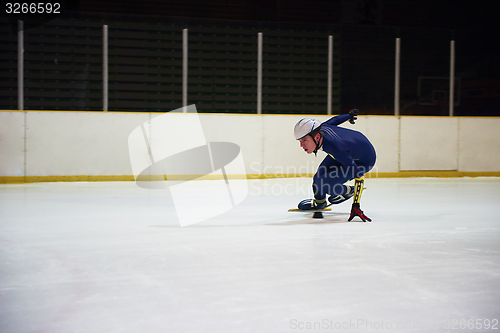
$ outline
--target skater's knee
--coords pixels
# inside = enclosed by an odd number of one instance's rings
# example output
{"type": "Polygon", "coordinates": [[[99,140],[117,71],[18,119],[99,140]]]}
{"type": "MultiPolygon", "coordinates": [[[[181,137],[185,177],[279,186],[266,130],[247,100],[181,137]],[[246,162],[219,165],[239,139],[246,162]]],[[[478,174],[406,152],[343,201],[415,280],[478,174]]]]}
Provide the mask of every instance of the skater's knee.
{"type": "Polygon", "coordinates": [[[345,194],[348,190],[348,187],[343,184],[344,183],[334,182],[320,182],[316,183],[313,183],[313,192],[316,197],[323,197],[328,194],[329,195],[341,195],[345,194]]]}

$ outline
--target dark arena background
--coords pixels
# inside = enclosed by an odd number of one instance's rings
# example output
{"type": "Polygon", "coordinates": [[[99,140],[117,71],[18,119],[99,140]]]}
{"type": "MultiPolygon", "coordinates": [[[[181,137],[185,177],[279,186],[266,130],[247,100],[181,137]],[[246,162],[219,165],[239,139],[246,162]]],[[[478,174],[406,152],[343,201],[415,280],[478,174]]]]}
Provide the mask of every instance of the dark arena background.
{"type": "Polygon", "coordinates": [[[186,0],[112,1],[81,0],[61,2],[60,14],[8,14],[3,9],[0,24],[1,41],[0,109],[19,110],[18,81],[18,20],[23,21],[24,55],[23,110],[63,110],[102,111],[103,104],[103,26],[108,25],[108,111],[170,111],[183,105],[183,30],[188,29],[187,103],[196,104],[199,112],[218,113],[256,113],[258,108],[257,70],[258,66],[258,34],[262,33],[262,61],[261,112],[265,114],[326,114],[329,108],[333,114],[355,107],[373,115],[390,115],[395,113],[395,40],[400,38],[399,115],[449,115],[450,59],[450,41],[454,41],[454,115],[481,116],[500,116],[500,67],[498,42],[500,34],[496,16],[496,1],[406,0],[316,0],[312,1],[186,0]],[[330,80],[328,76],[330,35],[332,40],[330,80]]]}

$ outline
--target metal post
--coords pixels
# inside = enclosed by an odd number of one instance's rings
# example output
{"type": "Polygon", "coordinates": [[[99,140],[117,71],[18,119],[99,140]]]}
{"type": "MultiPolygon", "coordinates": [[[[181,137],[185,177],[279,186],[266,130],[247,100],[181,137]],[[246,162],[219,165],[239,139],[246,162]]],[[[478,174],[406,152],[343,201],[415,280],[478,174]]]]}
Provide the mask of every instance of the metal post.
{"type": "Polygon", "coordinates": [[[453,116],[454,114],[454,92],[455,70],[455,41],[451,39],[450,48],[450,72],[449,103],[449,116],[453,116]]]}
{"type": "Polygon", "coordinates": [[[18,110],[24,110],[24,53],[24,42],[23,21],[18,20],[18,25],[18,110]]]}
{"type": "Polygon", "coordinates": [[[333,37],[331,34],[328,39],[328,81],[327,102],[327,113],[328,115],[332,115],[332,82],[333,60],[333,37]]]}
{"type": "Polygon", "coordinates": [[[263,39],[263,35],[260,31],[258,34],[258,50],[257,71],[257,114],[261,114],[262,112],[262,59],[263,39]]]}
{"type": "Polygon", "coordinates": [[[107,25],[103,25],[103,110],[104,112],[108,111],[108,27],[107,25]]]}
{"type": "Polygon", "coordinates": [[[394,114],[399,117],[400,111],[400,38],[396,38],[395,64],[395,82],[394,103],[394,114]]]}
{"type": "Polygon", "coordinates": [[[183,55],[182,82],[182,98],[183,112],[187,112],[187,108],[186,108],[188,101],[187,102],[188,92],[188,38],[188,29],[186,28],[187,29],[183,29],[183,55]]]}

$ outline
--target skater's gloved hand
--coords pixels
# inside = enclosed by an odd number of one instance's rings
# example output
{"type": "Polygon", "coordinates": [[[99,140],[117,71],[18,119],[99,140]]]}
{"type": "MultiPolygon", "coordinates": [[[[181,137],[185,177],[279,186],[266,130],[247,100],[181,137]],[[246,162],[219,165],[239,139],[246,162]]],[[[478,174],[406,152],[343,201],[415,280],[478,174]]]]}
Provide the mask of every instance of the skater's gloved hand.
{"type": "Polygon", "coordinates": [[[353,218],[357,216],[358,217],[364,222],[371,222],[372,220],[365,215],[363,211],[362,212],[358,204],[353,204],[352,207],[349,219],[348,218],[349,223],[353,218]]]}
{"type": "Polygon", "coordinates": [[[349,112],[350,118],[349,122],[352,124],[355,124],[355,120],[357,120],[357,116],[359,112],[359,110],[357,109],[351,109],[349,112]]]}

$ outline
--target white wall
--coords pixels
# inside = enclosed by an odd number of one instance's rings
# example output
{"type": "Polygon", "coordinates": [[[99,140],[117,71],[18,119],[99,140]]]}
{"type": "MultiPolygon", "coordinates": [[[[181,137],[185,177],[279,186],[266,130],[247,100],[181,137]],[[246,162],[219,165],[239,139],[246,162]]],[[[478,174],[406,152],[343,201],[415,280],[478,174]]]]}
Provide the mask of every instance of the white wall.
{"type": "Polygon", "coordinates": [[[464,119],[460,118],[458,138],[458,147],[459,152],[458,159],[458,167],[460,171],[472,172],[477,171],[499,171],[500,167],[500,118],[472,118],[464,119]]]}
{"type": "Polygon", "coordinates": [[[400,170],[458,170],[458,128],[459,118],[430,117],[403,117],[400,122],[401,126],[401,141],[400,170]]]}
{"type": "MultiPolygon", "coordinates": [[[[133,175],[128,150],[128,135],[138,126],[162,114],[97,112],[0,111],[0,177],[30,176],[133,175]]],[[[452,170],[476,172],[487,171],[500,171],[500,136],[499,132],[500,118],[361,116],[354,126],[347,122],[342,125],[362,132],[372,141],[377,152],[376,172],[395,172],[407,170],[452,170]]],[[[269,176],[294,174],[305,176],[314,172],[324,156],[321,152],[315,157],[304,153],[293,136],[293,125],[304,116],[296,115],[246,115],[200,114],[200,118],[207,141],[224,141],[239,144],[248,174],[269,176]]],[[[328,116],[314,116],[323,122],[328,116]]]]}
{"type": "MultiPolygon", "coordinates": [[[[367,127],[366,132],[363,132],[371,141],[377,153],[376,170],[380,172],[399,172],[399,147],[400,119],[397,117],[378,117],[374,116],[372,117],[366,117],[367,127]]],[[[358,120],[364,121],[365,117],[362,117],[358,120]]],[[[354,125],[356,126],[358,122],[354,125]]]]}
{"type": "Polygon", "coordinates": [[[24,125],[25,113],[19,112],[0,112],[0,176],[24,176],[24,138],[25,136],[24,131],[25,126],[24,125]]]}

